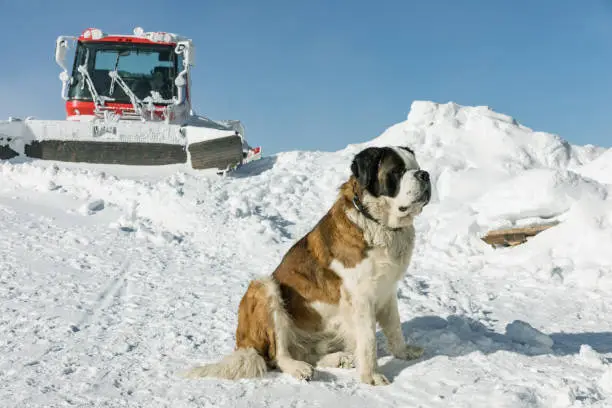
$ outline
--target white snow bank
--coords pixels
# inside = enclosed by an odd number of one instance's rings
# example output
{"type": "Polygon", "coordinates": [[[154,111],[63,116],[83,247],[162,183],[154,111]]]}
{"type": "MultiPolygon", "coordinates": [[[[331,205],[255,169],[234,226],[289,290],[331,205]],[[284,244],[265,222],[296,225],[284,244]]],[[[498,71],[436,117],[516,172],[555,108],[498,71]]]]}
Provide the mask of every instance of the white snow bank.
{"type": "Polygon", "coordinates": [[[374,145],[403,144],[413,148],[422,167],[430,171],[434,184],[433,201],[460,206],[469,206],[468,211],[477,213],[478,225],[493,227],[519,225],[559,215],[569,210],[575,202],[589,196],[600,200],[607,195],[609,187],[598,185],[608,180],[610,156],[606,149],[590,145],[580,146],[572,145],[556,135],[535,131],[522,125],[510,116],[494,112],[488,107],[466,107],[451,103],[443,104],[421,101],[417,101],[412,104],[407,120],[391,127],[370,142],[349,147],[351,152],[364,147],[374,145]],[[581,173],[583,177],[578,176],[572,172],[581,173]]]}
{"type": "Polygon", "coordinates": [[[437,165],[455,169],[484,168],[511,173],[534,168],[565,168],[569,166],[579,166],[590,161],[602,153],[604,149],[592,146],[573,146],[555,134],[534,131],[520,124],[514,119],[506,115],[494,112],[486,106],[472,107],[461,106],[454,103],[441,104],[423,101],[417,101],[412,104],[407,120],[391,127],[368,144],[378,145],[403,143],[416,147],[419,153],[428,163],[435,160],[437,165]]]}
{"type": "Polygon", "coordinates": [[[407,120],[394,126],[372,141],[336,152],[286,152],[253,164],[226,178],[178,167],[138,168],[15,160],[0,163],[0,350],[0,398],[19,406],[64,405],[187,406],[377,406],[483,407],[500,406],[610,406],[612,399],[612,323],[610,319],[612,278],[612,208],[604,148],[571,145],[556,136],[527,129],[509,117],[481,107],[415,102],[407,120]],[[314,226],[335,198],[339,184],[350,174],[349,165],[354,153],[368,144],[407,144],[415,150],[421,165],[432,173],[435,197],[416,221],[417,240],[411,266],[397,288],[403,332],[409,341],[425,347],[425,357],[409,363],[387,356],[381,337],[379,366],[393,384],[375,390],[356,381],[356,370],[318,370],[314,380],[305,384],[274,371],[263,379],[232,382],[210,380],[186,381],[175,375],[197,363],[216,360],[233,349],[237,306],[250,278],[271,273],[291,244],[314,226]],[[514,248],[493,249],[479,239],[488,228],[541,222],[553,217],[561,223],[514,248]]]}
{"type": "Polygon", "coordinates": [[[596,180],[601,183],[612,184],[612,149],[609,149],[594,160],[575,170],[582,175],[596,180]]]}
{"type": "Polygon", "coordinates": [[[577,174],[566,170],[533,169],[524,171],[509,179],[500,182],[490,188],[481,190],[482,194],[471,202],[470,206],[478,215],[478,224],[485,226],[495,225],[501,220],[509,221],[513,224],[522,219],[539,217],[546,219],[557,217],[570,209],[574,203],[586,199],[606,199],[607,189],[595,182],[583,178],[577,174]]]}

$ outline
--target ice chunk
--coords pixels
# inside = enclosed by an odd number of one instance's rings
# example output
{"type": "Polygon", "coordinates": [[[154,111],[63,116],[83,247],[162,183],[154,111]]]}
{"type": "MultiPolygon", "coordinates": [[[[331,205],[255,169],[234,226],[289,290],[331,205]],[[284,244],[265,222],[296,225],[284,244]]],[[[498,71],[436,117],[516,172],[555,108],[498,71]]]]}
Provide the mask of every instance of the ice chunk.
{"type": "Polygon", "coordinates": [[[544,346],[549,348],[553,346],[554,342],[551,337],[539,331],[524,321],[516,320],[506,326],[506,336],[516,342],[533,346],[544,346]]]}

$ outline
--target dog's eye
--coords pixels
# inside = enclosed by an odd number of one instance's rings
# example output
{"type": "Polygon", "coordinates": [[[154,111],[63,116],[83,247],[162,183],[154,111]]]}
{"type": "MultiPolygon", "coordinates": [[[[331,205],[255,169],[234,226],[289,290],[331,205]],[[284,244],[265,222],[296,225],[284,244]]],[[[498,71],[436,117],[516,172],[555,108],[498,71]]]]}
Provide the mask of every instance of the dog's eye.
{"type": "Polygon", "coordinates": [[[401,179],[403,172],[394,170],[394,171],[389,172],[386,178],[385,187],[385,191],[386,195],[395,196],[398,192],[401,179]]]}
{"type": "Polygon", "coordinates": [[[393,180],[394,182],[399,183],[402,178],[404,174],[404,171],[400,170],[395,170],[391,172],[390,176],[393,180]]]}
{"type": "Polygon", "coordinates": [[[406,212],[408,209],[408,207],[406,206],[401,206],[398,208],[400,212],[406,212]]]}

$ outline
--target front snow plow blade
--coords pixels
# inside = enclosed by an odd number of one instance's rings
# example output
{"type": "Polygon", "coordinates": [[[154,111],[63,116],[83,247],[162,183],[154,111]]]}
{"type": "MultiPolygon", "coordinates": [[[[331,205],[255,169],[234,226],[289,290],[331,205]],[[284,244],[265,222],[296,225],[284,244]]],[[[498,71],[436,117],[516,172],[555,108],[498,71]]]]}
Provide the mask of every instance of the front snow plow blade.
{"type": "Polygon", "coordinates": [[[230,136],[221,138],[189,144],[188,149],[192,168],[197,169],[201,169],[216,168],[221,170],[235,167],[239,165],[243,157],[242,140],[237,136],[230,136]]]}
{"type": "Polygon", "coordinates": [[[73,121],[15,120],[7,122],[0,122],[0,159],[9,159],[18,155],[38,159],[71,162],[149,166],[154,166],[185,163],[196,169],[216,169],[222,171],[233,169],[243,164],[249,153],[249,149],[239,131],[219,123],[208,120],[191,121],[184,125],[155,122],[121,121],[115,122],[97,121],[79,122],[73,121]]]}

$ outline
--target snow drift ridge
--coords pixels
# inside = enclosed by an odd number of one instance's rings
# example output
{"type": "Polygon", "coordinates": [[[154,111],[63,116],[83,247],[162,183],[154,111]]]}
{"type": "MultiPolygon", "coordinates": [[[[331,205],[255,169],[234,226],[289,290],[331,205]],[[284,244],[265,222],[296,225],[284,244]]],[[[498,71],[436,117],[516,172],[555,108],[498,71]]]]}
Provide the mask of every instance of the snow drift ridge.
{"type": "Polygon", "coordinates": [[[535,131],[522,125],[510,116],[496,112],[485,106],[472,107],[459,105],[452,102],[444,104],[424,101],[415,101],[412,105],[406,121],[396,124],[367,144],[372,145],[406,143],[416,147],[421,158],[441,160],[457,171],[472,168],[487,168],[512,173],[532,168],[564,168],[580,166],[592,160],[606,150],[592,146],[579,146],[571,145],[560,137],[549,133],[535,131]]]}

